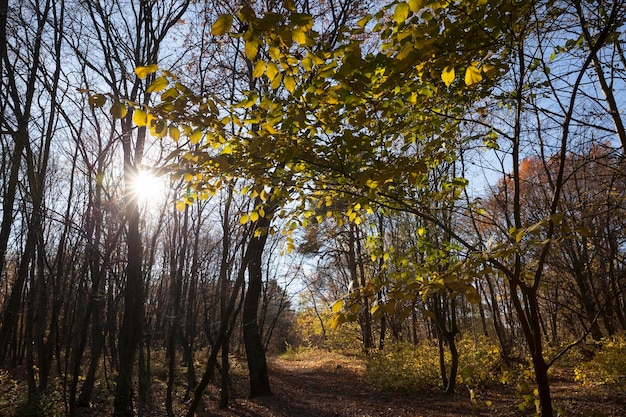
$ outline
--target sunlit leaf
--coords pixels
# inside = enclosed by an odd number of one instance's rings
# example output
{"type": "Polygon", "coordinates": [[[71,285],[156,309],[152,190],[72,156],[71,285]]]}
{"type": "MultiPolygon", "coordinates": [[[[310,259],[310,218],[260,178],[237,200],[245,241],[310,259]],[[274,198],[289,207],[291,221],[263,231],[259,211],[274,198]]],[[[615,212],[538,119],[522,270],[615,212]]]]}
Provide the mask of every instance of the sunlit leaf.
{"type": "Polygon", "coordinates": [[[329,328],[334,330],[338,328],[341,324],[345,323],[347,320],[344,314],[343,314],[338,313],[333,315],[329,322],[329,328]]]}
{"type": "Polygon", "coordinates": [[[482,81],[482,77],[481,70],[478,68],[474,66],[470,66],[466,69],[465,78],[465,83],[467,86],[471,86],[481,82],[482,81]]]}
{"type": "Polygon", "coordinates": [[[455,71],[454,67],[446,66],[442,72],[441,76],[442,80],[447,87],[451,85],[455,78],[455,71]]]}
{"type": "Polygon", "coordinates": [[[243,214],[240,218],[239,222],[243,225],[249,222],[249,218],[248,214],[243,214]]]}
{"type": "Polygon", "coordinates": [[[189,137],[190,141],[192,144],[196,144],[199,143],[202,138],[202,131],[198,129],[197,129],[193,131],[189,137]]]}
{"type": "Polygon", "coordinates": [[[265,72],[266,67],[266,63],[262,60],[258,60],[255,64],[252,74],[253,78],[258,78],[262,76],[265,72]]]}
{"type": "Polygon", "coordinates": [[[342,310],[344,302],[341,298],[340,300],[334,301],[336,302],[332,304],[331,310],[333,313],[337,313],[342,310]]]}
{"type": "Polygon", "coordinates": [[[158,65],[156,64],[150,64],[152,65],[144,66],[140,66],[135,69],[135,74],[141,79],[145,79],[148,75],[153,73],[157,71],[158,69],[158,65]]]}
{"type": "Polygon", "coordinates": [[[404,22],[405,22],[408,17],[409,11],[410,11],[409,4],[405,2],[402,2],[398,3],[395,9],[393,17],[396,22],[396,23],[400,24],[404,22]]]}
{"type": "Polygon", "coordinates": [[[408,2],[410,10],[414,13],[416,13],[420,11],[422,7],[422,1],[424,0],[409,0],[408,2]]]}
{"type": "Polygon", "coordinates": [[[275,76],[271,83],[271,87],[275,90],[279,88],[281,84],[283,78],[282,74],[277,74],[279,75],[275,76]]]}
{"type": "Polygon", "coordinates": [[[270,81],[273,81],[275,77],[279,74],[279,71],[277,65],[273,62],[269,62],[267,65],[266,72],[267,76],[270,81]]]}
{"type": "Polygon", "coordinates": [[[211,28],[211,34],[215,36],[221,36],[227,33],[230,29],[232,25],[233,21],[233,16],[229,14],[222,14],[214,23],[211,28]]]}
{"type": "Polygon", "coordinates": [[[175,206],[177,210],[181,212],[185,210],[186,206],[186,203],[184,201],[178,200],[180,201],[177,201],[175,206]]]}
{"type": "Polygon", "coordinates": [[[133,122],[136,126],[140,127],[148,125],[147,124],[147,118],[148,116],[146,112],[140,109],[135,109],[133,113],[133,122]]]}
{"type": "Polygon", "coordinates": [[[293,93],[295,91],[296,85],[295,78],[292,76],[285,76],[283,80],[285,87],[290,93],[293,93]]]}
{"type": "Polygon", "coordinates": [[[169,84],[169,82],[167,78],[163,76],[160,76],[155,79],[148,87],[146,91],[149,93],[158,92],[159,92],[165,89],[169,84]]]}

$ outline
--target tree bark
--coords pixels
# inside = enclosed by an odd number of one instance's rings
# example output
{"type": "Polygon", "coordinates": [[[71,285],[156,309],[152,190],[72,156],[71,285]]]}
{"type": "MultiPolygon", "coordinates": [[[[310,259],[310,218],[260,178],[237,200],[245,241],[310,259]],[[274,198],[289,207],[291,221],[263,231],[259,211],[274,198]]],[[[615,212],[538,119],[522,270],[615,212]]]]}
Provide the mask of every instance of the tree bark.
{"type": "Polygon", "coordinates": [[[247,264],[248,276],[249,281],[243,307],[243,331],[250,381],[250,397],[267,396],[272,394],[269,381],[265,352],[258,324],[258,310],[262,287],[262,256],[267,238],[267,229],[270,223],[268,217],[259,218],[255,229],[261,232],[252,236],[248,247],[249,259],[247,264]]]}

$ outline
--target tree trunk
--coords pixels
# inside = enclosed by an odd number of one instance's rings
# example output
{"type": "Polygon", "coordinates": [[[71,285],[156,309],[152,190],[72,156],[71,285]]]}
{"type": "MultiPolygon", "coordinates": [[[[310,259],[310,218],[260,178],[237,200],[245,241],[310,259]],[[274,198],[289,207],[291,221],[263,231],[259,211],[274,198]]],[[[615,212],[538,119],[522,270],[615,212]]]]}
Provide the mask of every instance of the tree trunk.
{"type": "Polygon", "coordinates": [[[249,282],[243,307],[243,331],[250,381],[250,397],[265,396],[271,395],[265,352],[262,341],[257,316],[262,287],[262,256],[267,238],[267,229],[270,223],[269,218],[265,217],[258,220],[256,230],[265,231],[251,237],[248,248],[249,259],[247,265],[249,282]]]}

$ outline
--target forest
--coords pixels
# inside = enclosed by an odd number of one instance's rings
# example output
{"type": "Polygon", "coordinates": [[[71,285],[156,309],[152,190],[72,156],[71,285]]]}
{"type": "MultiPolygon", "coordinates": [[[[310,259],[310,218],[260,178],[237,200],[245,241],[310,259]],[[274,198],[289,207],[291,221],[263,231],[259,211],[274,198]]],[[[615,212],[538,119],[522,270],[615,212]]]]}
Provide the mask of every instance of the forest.
{"type": "MultiPolygon", "coordinates": [[[[626,0],[0,0],[0,416],[366,416],[364,392],[396,399],[369,407],[375,415],[455,415],[622,416],[626,411],[626,245],[626,127],[626,0]],[[293,375],[316,361],[329,363],[329,372],[315,381],[356,402],[327,414],[295,407],[284,392],[307,380],[293,375]],[[402,413],[390,407],[420,398],[467,403],[467,414],[422,410],[402,413]],[[601,404],[569,408],[569,398],[556,389],[566,378],[580,397],[603,391],[610,397],[601,404]],[[273,395],[287,402],[285,410],[254,414],[273,395]],[[359,375],[334,381],[354,368],[359,375]],[[495,402],[502,395],[511,409],[495,402]]],[[[312,384],[301,396],[327,395],[312,384]]]]}

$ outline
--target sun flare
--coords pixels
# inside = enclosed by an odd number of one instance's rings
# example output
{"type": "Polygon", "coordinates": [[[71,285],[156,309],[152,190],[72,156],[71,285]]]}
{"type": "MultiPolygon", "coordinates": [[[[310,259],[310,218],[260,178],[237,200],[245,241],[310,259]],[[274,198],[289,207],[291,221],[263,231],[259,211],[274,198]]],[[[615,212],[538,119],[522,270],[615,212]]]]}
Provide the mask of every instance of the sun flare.
{"type": "Polygon", "coordinates": [[[162,202],[166,195],[166,189],[163,177],[155,176],[151,172],[144,170],[139,170],[132,181],[131,188],[133,195],[141,202],[162,202]]]}

